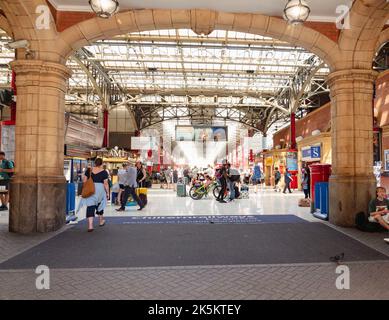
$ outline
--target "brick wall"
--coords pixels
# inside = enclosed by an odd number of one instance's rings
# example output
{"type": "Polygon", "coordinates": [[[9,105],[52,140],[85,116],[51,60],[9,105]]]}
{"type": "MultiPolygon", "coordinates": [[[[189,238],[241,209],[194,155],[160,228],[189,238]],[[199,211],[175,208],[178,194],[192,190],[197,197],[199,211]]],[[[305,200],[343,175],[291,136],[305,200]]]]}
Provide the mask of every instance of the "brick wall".
{"type": "MultiPolygon", "coordinates": [[[[91,12],[83,12],[61,11],[57,11],[54,7],[50,5],[53,16],[56,23],[57,29],[60,32],[78,23],[91,18],[95,17],[95,14],[91,12]]],[[[337,43],[340,32],[336,27],[336,23],[326,22],[317,22],[312,21],[308,22],[305,22],[304,25],[321,33],[337,43]]],[[[282,17],[279,18],[282,19],[282,17]]]]}
{"type": "Polygon", "coordinates": [[[306,26],[321,33],[326,36],[332,40],[336,42],[338,42],[338,38],[341,31],[337,28],[335,23],[322,22],[318,22],[308,21],[303,24],[306,26]]]}
{"type": "MultiPolygon", "coordinates": [[[[300,136],[305,137],[311,136],[314,130],[319,130],[323,132],[327,131],[330,125],[331,116],[331,112],[330,103],[327,104],[312,112],[302,119],[296,121],[296,137],[300,136]]],[[[280,145],[283,138],[288,145],[290,138],[290,126],[282,129],[275,133],[273,137],[273,146],[280,145]]]]}

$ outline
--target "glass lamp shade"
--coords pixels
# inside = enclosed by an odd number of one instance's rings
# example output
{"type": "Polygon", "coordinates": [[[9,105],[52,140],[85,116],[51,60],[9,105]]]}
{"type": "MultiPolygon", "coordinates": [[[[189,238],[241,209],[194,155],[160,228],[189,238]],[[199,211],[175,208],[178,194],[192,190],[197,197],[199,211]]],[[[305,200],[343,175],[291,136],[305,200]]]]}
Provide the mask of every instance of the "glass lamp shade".
{"type": "Polygon", "coordinates": [[[104,18],[109,18],[117,12],[119,7],[119,4],[117,0],[89,0],[89,3],[92,9],[99,17],[104,18]]]}
{"type": "Polygon", "coordinates": [[[302,0],[288,0],[288,2],[285,7],[284,12],[284,19],[288,21],[289,23],[293,24],[297,24],[302,23],[306,21],[310,13],[310,9],[306,1],[302,0]]]}

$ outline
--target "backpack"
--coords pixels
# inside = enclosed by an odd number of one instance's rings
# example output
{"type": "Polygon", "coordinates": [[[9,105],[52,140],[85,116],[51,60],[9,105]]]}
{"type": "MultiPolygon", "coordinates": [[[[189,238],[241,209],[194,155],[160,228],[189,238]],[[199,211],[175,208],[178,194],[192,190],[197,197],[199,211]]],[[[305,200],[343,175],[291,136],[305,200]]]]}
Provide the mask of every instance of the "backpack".
{"type": "Polygon", "coordinates": [[[356,215],[355,220],[356,228],[359,230],[366,232],[377,232],[382,230],[382,228],[379,223],[369,222],[368,218],[364,212],[358,212],[356,215]]]}
{"type": "Polygon", "coordinates": [[[220,179],[222,176],[220,167],[219,169],[216,169],[215,173],[215,177],[218,179],[220,179]]]}
{"type": "Polygon", "coordinates": [[[230,169],[230,180],[234,182],[240,181],[240,172],[236,169],[230,169]]]}

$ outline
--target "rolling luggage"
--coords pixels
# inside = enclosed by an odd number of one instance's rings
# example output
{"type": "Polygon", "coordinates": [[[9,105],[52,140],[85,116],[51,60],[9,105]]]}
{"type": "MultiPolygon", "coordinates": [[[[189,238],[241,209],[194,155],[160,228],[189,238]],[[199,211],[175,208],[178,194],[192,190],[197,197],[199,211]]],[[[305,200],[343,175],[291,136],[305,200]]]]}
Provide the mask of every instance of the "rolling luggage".
{"type": "Polygon", "coordinates": [[[180,197],[186,197],[186,185],[181,183],[179,184],[177,184],[177,196],[180,197]]]}
{"type": "Polygon", "coordinates": [[[241,195],[240,198],[243,199],[249,199],[249,187],[246,185],[242,185],[241,188],[240,193],[241,191],[241,195]]]}
{"type": "Polygon", "coordinates": [[[147,198],[147,194],[145,194],[141,193],[140,195],[139,193],[139,197],[144,206],[146,206],[148,201],[147,198]]]}
{"type": "Polygon", "coordinates": [[[143,194],[147,195],[148,189],[146,188],[138,188],[136,189],[136,193],[139,197],[142,193],[143,194]]]}

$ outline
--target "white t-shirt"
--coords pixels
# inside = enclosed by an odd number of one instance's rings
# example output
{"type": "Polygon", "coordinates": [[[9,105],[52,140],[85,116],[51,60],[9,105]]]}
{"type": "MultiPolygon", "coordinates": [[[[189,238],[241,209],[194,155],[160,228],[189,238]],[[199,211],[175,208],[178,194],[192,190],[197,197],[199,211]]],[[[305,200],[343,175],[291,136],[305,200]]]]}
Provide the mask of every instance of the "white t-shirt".
{"type": "Polygon", "coordinates": [[[126,170],[124,169],[119,169],[118,172],[118,182],[119,184],[123,184],[123,175],[127,174],[126,173],[126,170]]]}

